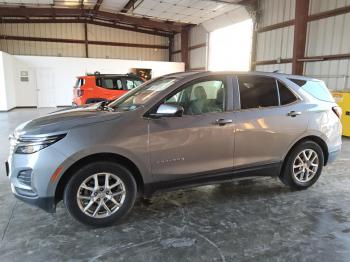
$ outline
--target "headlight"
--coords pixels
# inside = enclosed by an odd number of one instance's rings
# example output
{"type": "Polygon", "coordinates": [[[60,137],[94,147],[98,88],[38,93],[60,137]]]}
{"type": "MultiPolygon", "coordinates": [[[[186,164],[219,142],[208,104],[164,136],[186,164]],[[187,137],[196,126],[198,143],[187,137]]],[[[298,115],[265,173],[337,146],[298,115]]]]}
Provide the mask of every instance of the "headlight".
{"type": "Polygon", "coordinates": [[[63,134],[59,135],[44,137],[39,137],[41,138],[35,137],[18,138],[18,143],[16,147],[15,153],[20,154],[31,154],[39,151],[57,142],[66,136],[66,134],[63,134]]]}

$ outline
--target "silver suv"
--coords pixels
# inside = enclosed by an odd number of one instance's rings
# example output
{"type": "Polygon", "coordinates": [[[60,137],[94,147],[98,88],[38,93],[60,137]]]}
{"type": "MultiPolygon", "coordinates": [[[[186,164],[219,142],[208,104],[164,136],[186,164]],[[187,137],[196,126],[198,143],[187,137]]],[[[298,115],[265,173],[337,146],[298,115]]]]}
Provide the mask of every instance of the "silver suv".
{"type": "Polygon", "coordinates": [[[95,226],[106,226],[119,220],[131,210],[138,195],[148,196],[159,190],[227,181],[238,177],[257,176],[278,176],[283,183],[295,189],[305,189],[317,181],[324,166],[334,160],[341,148],[341,124],[339,119],[341,111],[322,81],[305,77],[275,73],[187,72],[168,75],[153,80],[142,85],[109,104],[103,102],[86,107],[61,111],[24,123],[17,127],[10,139],[11,150],[7,167],[13,193],[17,198],[40,207],[49,212],[54,212],[57,204],[62,198],[69,213],[80,222],[95,226]]]}

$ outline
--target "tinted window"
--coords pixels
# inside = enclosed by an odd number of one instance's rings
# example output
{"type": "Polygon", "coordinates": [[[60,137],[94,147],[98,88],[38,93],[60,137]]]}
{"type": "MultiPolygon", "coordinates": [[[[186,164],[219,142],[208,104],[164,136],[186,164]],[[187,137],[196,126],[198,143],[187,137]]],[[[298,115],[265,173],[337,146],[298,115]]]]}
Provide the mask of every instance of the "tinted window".
{"type": "Polygon", "coordinates": [[[137,79],[126,79],[126,86],[127,90],[130,90],[142,84],[143,82],[141,80],[137,79]]]}
{"type": "Polygon", "coordinates": [[[182,106],[184,109],[184,114],[189,115],[198,115],[206,113],[215,112],[223,112],[225,107],[225,85],[223,81],[219,80],[210,80],[208,81],[204,81],[189,85],[171,97],[166,100],[166,104],[173,104],[182,106]]]}
{"type": "Polygon", "coordinates": [[[267,77],[253,76],[241,76],[239,78],[240,99],[241,103],[241,109],[245,109],[265,107],[276,106],[278,105],[278,96],[276,83],[275,79],[267,77]]]}
{"type": "Polygon", "coordinates": [[[311,80],[290,79],[291,81],[300,86],[304,90],[310,94],[317,99],[329,102],[334,102],[334,99],[323,81],[311,80]]]}
{"type": "Polygon", "coordinates": [[[101,77],[96,79],[96,85],[107,89],[116,90],[123,90],[123,88],[121,78],[111,77],[101,77]]]}
{"type": "Polygon", "coordinates": [[[283,84],[284,83],[278,82],[279,91],[280,99],[280,104],[282,105],[286,105],[295,102],[297,100],[296,96],[283,84]]]}

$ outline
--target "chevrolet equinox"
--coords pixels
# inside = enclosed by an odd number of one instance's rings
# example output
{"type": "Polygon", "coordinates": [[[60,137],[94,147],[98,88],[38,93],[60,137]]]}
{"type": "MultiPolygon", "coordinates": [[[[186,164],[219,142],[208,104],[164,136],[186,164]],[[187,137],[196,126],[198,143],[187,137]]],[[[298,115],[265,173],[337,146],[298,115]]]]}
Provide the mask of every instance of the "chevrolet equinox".
{"type": "Polygon", "coordinates": [[[114,101],[97,103],[83,108],[69,109],[47,115],[19,125],[10,137],[10,154],[6,167],[13,194],[23,201],[37,206],[49,212],[55,212],[58,201],[63,200],[68,212],[80,222],[94,226],[106,226],[118,221],[130,211],[138,195],[149,196],[155,191],[229,181],[233,179],[251,176],[277,176],[286,185],[295,189],[305,189],[314,184],[320,176],[323,167],[333,161],[341,148],[341,110],[334,101],[324,82],[306,77],[276,73],[186,72],[163,76],[143,84],[114,101]]]}

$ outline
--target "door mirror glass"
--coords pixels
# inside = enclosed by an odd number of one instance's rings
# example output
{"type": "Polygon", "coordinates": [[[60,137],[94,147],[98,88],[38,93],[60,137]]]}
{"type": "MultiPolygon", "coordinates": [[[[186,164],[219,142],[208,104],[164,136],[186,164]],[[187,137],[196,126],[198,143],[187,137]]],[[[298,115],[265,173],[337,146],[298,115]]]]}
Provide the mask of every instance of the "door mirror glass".
{"type": "Polygon", "coordinates": [[[161,104],[158,108],[156,113],[155,114],[151,114],[151,116],[156,117],[181,117],[183,114],[184,110],[182,106],[173,105],[165,104],[161,104]]]}

